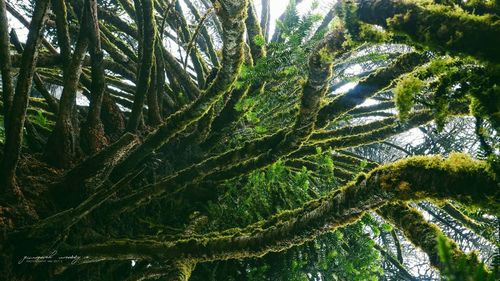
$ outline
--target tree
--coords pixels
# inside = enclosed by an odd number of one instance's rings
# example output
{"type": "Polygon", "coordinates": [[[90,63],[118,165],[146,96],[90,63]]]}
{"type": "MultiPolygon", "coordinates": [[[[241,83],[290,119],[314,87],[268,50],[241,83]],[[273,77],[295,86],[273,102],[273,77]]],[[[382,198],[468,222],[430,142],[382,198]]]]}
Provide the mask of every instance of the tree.
{"type": "MultiPolygon", "coordinates": [[[[404,236],[428,256],[430,264],[452,280],[459,275],[493,281],[495,273],[474,254],[467,254],[436,225],[425,220],[417,206],[439,214],[438,206],[412,203],[426,199],[445,204],[441,208],[463,226],[491,240],[491,221],[482,227],[472,213],[476,210],[498,215],[498,191],[499,67],[500,24],[497,1],[429,1],[361,0],[337,2],[323,18],[312,10],[300,16],[295,1],[291,0],[270,37],[270,1],[263,1],[260,21],[254,3],[246,0],[180,1],[127,0],[35,1],[33,5],[0,1],[0,55],[4,132],[1,176],[2,276],[8,280],[123,280],[165,279],[174,280],[202,279],[209,268],[213,279],[237,276],[255,280],[262,276],[295,280],[362,280],[382,278],[384,268],[405,280],[415,279],[405,264],[400,240],[404,236]],[[481,153],[471,156],[459,153],[413,156],[387,163],[367,152],[380,152],[379,142],[401,151],[409,151],[390,138],[435,121],[435,130],[446,130],[447,116],[474,115],[481,153]],[[9,33],[7,13],[29,28],[26,43],[19,42],[14,31],[9,33]],[[278,265],[282,256],[281,270],[268,270],[271,265],[278,265]],[[381,268],[379,257],[391,265],[381,268]],[[61,90],[56,100],[50,89],[61,90]],[[389,234],[394,247],[384,241],[389,234]],[[77,101],[86,97],[88,107],[77,101]],[[265,261],[246,260],[266,256],[265,261]],[[215,271],[223,263],[228,269],[215,271]]],[[[426,154],[439,146],[428,146],[407,154],[426,154]]]]}

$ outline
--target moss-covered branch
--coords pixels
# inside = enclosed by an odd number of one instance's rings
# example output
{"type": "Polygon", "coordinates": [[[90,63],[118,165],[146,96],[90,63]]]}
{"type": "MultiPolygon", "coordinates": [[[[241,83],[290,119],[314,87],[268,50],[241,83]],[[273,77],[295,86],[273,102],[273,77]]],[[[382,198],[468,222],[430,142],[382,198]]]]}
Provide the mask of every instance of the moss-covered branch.
{"type": "Polygon", "coordinates": [[[500,44],[500,19],[492,15],[486,15],[480,16],[467,13],[459,8],[436,4],[432,1],[384,0],[371,1],[357,0],[357,15],[359,19],[367,23],[380,25],[386,27],[390,30],[406,34],[417,44],[425,45],[439,50],[470,55],[496,63],[500,62],[500,54],[497,48],[500,44]]]}
{"type": "MultiPolygon", "coordinates": [[[[117,176],[122,175],[135,166],[152,152],[171,140],[190,125],[196,122],[207,113],[214,103],[220,99],[229,89],[231,89],[236,78],[243,60],[242,56],[243,52],[243,46],[244,22],[246,15],[246,11],[247,1],[239,1],[221,6],[217,1],[215,4],[219,17],[224,24],[224,38],[222,68],[218,73],[214,81],[204,93],[196,100],[188,106],[172,115],[157,130],[147,137],[143,144],[136,149],[124,162],[119,165],[114,173],[117,176]]],[[[167,53],[163,54],[167,57],[167,53]]]]}
{"type": "Polygon", "coordinates": [[[247,143],[242,147],[205,160],[164,178],[152,187],[142,188],[128,198],[125,202],[137,205],[149,201],[152,196],[159,196],[167,192],[179,191],[189,184],[200,182],[202,180],[218,181],[246,174],[256,169],[267,166],[298,149],[309,137],[313,130],[321,99],[326,93],[332,73],[332,59],[341,52],[344,39],[343,29],[339,28],[333,31],[322,41],[317,45],[315,50],[309,59],[309,73],[308,80],[303,87],[303,92],[301,96],[301,106],[295,124],[291,130],[281,130],[272,135],[247,143]]]}
{"type": "Polygon", "coordinates": [[[253,2],[248,4],[248,15],[246,20],[246,24],[248,36],[248,40],[252,59],[254,63],[260,58],[266,56],[265,43],[260,42],[265,38],[257,17],[255,9],[253,2]]]}
{"type": "Polygon", "coordinates": [[[405,73],[412,71],[416,67],[426,62],[427,60],[426,56],[422,54],[412,52],[412,53],[403,54],[388,66],[379,70],[360,81],[358,85],[348,92],[337,97],[330,103],[321,109],[316,123],[316,127],[321,128],[326,126],[329,122],[341,118],[346,113],[352,110],[357,106],[361,104],[367,99],[390,85],[394,79],[405,73]]]}
{"type": "MultiPolygon", "coordinates": [[[[438,237],[445,236],[438,227],[426,221],[422,214],[417,210],[408,206],[407,204],[388,204],[377,211],[382,217],[390,222],[403,232],[405,236],[415,245],[424,251],[428,255],[431,265],[442,271],[444,269],[442,263],[440,262],[438,248],[438,237]]],[[[455,262],[466,257],[469,265],[475,268],[481,266],[478,259],[475,255],[465,255],[451,239],[445,238],[451,246],[452,256],[453,261],[455,262]]]]}
{"type": "Polygon", "coordinates": [[[428,123],[432,121],[433,117],[430,111],[418,111],[412,114],[405,123],[399,123],[395,117],[391,117],[361,125],[350,127],[344,127],[334,130],[323,132],[319,132],[312,135],[309,142],[303,145],[300,149],[289,156],[291,158],[299,158],[314,153],[318,147],[325,149],[330,147],[334,149],[342,149],[370,144],[382,141],[390,137],[401,133],[408,130],[428,123]]]}
{"type": "Polygon", "coordinates": [[[280,214],[242,229],[231,229],[223,232],[209,234],[202,236],[170,241],[150,240],[119,240],[98,244],[79,247],[72,250],[91,259],[118,259],[149,258],[188,259],[196,261],[208,261],[261,256],[271,252],[281,251],[314,238],[320,234],[356,221],[366,211],[378,208],[395,200],[417,200],[426,198],[445,199],[452,199],[486,208],[494,213],[498,213],[498,181],[485,162],[474,160],[463,154],[453,154],[447,160],[437,156],[417,156],[379,167],[366,175],[359,176],[356,181],[320,199],[307,203],[301,208],[280,214]]]}
{"type": "Polygon", "coordinates": [[[69,26],[67,16],[67,9],[65,1],[61,0],[53,0],[51,3],[53,8],[56,15],[55,22],[56,20],[56,29],[57,33],[58,45],[60,49],[60,54],[63,59],[64,63],[64,69],[67,66],[71,58],[71,49],[70,45],[71,45],[69,33],[69,26]]]}

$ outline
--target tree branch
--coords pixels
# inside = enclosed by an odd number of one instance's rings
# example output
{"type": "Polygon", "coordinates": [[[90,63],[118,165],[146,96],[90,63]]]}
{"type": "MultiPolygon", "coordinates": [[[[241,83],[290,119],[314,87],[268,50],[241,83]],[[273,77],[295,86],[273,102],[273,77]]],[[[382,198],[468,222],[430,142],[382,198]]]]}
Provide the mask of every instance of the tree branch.
{"type": "Polygon", "coordinates": [[[338,96],[330,103],[320,110],[316,124],[316,128],[323,128],[330,122],[337,120],[357,106],[361,104],[367,99],[390,85],[394,79],[405,73],[412,71],[416,67],[424,63],[428,60],[425,55],[412,52],[411,53],[403,54],[388,66],[379,70],[365,78],[355,87],[344,94],[338,96]]]}
{"type": "Polygon", "coordinates": [[[415,43],[425,45],[438,50],[455,53],[462,53],[496,63],[500,62],[500,54],[496,46],[500,46],[500,26],[496,17],[492,15],[481,16],[470,14],[455,7],[435,4],[431,2],[419,2],[392,0],[384,0],[372,1],[358,0],[357,15],[359,19],[365,22],[382,26],[394,31],[406,33],[415,43]]]}
{"type": "Polygon", "coordinates": [[[137,240],[119,240],[74,248],[69,250],[85,256],[90,260],[147,258],[187,259],[200,262],[238,258],[258,257],[271,252],[277,252],[308,241],[321,234],[354,222],[362,216],[366,211],[378,208],[394,200],[418,200],[426,198],[445,199],[454,199],[469,204],[477,205],[498,213],[498,182],[485,162],[474,160],[463,154],[453,154],[447,160],[437,156],[417,156],[379,167],[365,176],[358,177],[356,181],[350,183],[345,187],[317,200],[307,203],[299,209],[285,212],[242,229],[234,229],[180,240],[166,241],[149,239],[137,240]]]}

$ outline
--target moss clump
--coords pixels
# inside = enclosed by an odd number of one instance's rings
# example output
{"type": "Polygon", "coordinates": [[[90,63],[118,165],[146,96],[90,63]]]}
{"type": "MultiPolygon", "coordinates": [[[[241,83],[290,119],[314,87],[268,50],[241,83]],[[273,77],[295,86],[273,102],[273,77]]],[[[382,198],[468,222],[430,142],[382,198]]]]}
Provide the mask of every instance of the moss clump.
{"type": "Polygon", "coordinates": [[[395,103],[399,112],[399,117],[402,121],[406,119],[414,104],[414,98],[415,94],[420,92],[424,86],[424,82],[415,76],[411,74],[404,76],[400,78],[396,85],[394,89],[395,99],[395,103]]]}
{"type": "Polygon", "coordinates": [[[382,43],[388,41],[389,41],[391,34],[382,29],[381,27],[373,25],[366,24],[362,24],[360,25],[360,29],[359,38],[362,40],[372,42],[378,42],[382,43]]]}
{"type": "Polygon", "coordinates": [[[456,245],[442,234],[437,237],[437,247],[440,263],[442,266],[442,270],[443,280],[450,281],[470,281],[477,280],[492,281],[496,279],[493,274],[487,270],[484,264],[480,262],[475,252],[465,255],[457,255],[456,250],[456,245]]]}

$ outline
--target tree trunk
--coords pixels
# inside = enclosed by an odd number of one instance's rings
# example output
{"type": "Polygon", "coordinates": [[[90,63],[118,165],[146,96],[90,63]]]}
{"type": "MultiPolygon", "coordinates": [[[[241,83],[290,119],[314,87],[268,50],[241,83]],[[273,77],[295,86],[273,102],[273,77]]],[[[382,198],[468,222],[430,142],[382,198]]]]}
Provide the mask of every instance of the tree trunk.
{"type": "Polygon", "coordinates": [[[8,121],[5,125],[7,134],[4,151],[4,155],[0,171],[0,187],[2,192],[19,193],[19,189],[16,187],[15,174],[21,151],[24,125],[33,76],[38,54],[38,48],[45,20],[45,14],[48,6],[49,0],[37,0],[29,31],[25,49],[22,56],[21,61],[22,66],[19,73],[11,108],[9,110],[8,121]]]}
{"type": "MultiPolygon", "coordinates": [[[[59,114],[53,131],[47,142],[46,148],[44,153],[44,157],[47,162],[57,167],[70,167],[81,153],[79,139],[79,122],[77,114],[76,101],[77,94],[83,62],[88,45],[88,39],[86,34],[85,25],[81,25],[75,49],[71,60],[64,75],[64,86],[60,101],[59,114]]],[[[85,18],[86,11],[84,8],[84,14],[81,18],[85,18]]]]}

